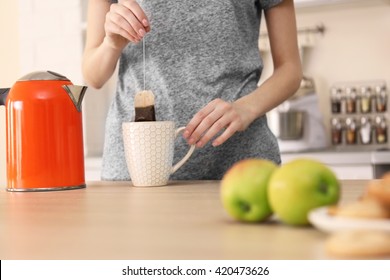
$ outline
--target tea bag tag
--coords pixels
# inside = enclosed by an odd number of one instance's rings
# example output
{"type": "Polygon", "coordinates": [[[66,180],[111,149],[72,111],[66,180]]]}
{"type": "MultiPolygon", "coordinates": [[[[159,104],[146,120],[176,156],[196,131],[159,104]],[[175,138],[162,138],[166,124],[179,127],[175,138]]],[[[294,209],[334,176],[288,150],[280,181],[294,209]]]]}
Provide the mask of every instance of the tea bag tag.
{"type": "Polygon", "coordinates": [[[145,91],[138,92],[135,96],[134,104],[135,106],[135,122],[146,121],[156,121],[155,112],[155,98],[153,92],[148,90],[143,90],[145,91]]]}

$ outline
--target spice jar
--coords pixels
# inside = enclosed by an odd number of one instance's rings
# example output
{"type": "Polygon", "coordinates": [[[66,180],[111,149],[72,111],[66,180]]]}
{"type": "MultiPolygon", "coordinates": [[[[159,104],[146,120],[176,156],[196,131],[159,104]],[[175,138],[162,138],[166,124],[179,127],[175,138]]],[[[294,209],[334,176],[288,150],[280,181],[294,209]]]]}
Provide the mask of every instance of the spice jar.
{"type": "Polygon", "coordinates": [[[360,137],[360,142],[363,144],[370,144],[372,141],[372,127],[370,119],[365,117],[362,117],[360,120],[360,127],[359,131],[360,137]]]}
{"type": "Polygon", "coordinates": [[[350,87],[346,88],[346,112],[349,113],[355,113],[356,111],[357,91],[356,93],[356,87],[350,87]]]}
{"type": "Polygon", "coordinates": [[[375,97],[376,105],[376,111],[379,112],[385,112],[387,108],[387,99],[386,86],[384,85],[382,86],[376,86],[375,91],[376,99],[375,97]]]}
{"type": "Polygon", "coordinates": [[[375,132],[376,130],[376,141],[378,144],[382,144],[387,143],[387,125],[385,117],[377,116],[375,121],[376,123],[375,132]]]}
{"type": "Polygon", "coordinates": [[[337,145],[341,144],[342,142],[342,125],[340,119],[336,118],[332,118],[331,122],[331,126],[332,144],[337,145]]]}
{"type": "Polygon", "coordinates": [[[372,96],[371,87],[362,86],[360,90],[360,112],[363,113],[367,113],[371,112],[371,100],[372,96]]]}
{"type": "Polygon", "coordinates": [[[331,87],[331,109],[332,113],[341,113],[342,97],[342,92],[341,88],[337,88],[333,87],[332,89],[331,87]]]}
{"type": "Polygon", "coordinates": [[[357,142],[357,128],[356,121],[352,118],[347,118],[346,121],[346,143],[349,144],[356,144],[357,142]]]}

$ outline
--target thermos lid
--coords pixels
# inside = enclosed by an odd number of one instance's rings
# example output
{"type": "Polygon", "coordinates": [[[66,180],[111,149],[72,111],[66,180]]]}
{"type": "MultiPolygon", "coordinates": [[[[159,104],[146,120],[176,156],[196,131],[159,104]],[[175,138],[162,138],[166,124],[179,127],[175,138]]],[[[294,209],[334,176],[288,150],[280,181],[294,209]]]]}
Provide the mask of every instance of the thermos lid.
{"type": "Polygon", "coordinates": [[[20,78],[18,81],[24,81],[41,80],[39,81],[45,80],[49,80],[51,81],[56,80],[69,81],[69,79],[62,75],[52,71],[37,71],[28,74],[20,78]]]}

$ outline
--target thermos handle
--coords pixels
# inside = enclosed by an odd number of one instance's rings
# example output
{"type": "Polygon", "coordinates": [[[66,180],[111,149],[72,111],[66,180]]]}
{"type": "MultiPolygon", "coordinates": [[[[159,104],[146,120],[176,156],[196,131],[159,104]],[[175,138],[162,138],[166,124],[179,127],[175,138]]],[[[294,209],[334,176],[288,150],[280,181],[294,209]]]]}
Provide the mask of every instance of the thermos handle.
{"type": "Polygon", "coordinates": [[[6,101],[10,88],[0,88],[0,105],[6,105],[6,101]]]}

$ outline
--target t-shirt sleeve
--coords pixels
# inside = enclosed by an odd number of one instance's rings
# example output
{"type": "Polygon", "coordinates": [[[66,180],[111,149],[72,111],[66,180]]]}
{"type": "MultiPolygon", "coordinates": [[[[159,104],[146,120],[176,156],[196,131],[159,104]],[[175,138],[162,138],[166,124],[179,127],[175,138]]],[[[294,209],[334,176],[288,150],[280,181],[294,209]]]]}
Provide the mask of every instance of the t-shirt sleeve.
{"type": "Polygon", "coordinates": [[[282,2],[284,0],[259,0],[261,7],[264,10],[266,10],[275,6],[282,2]]]}

